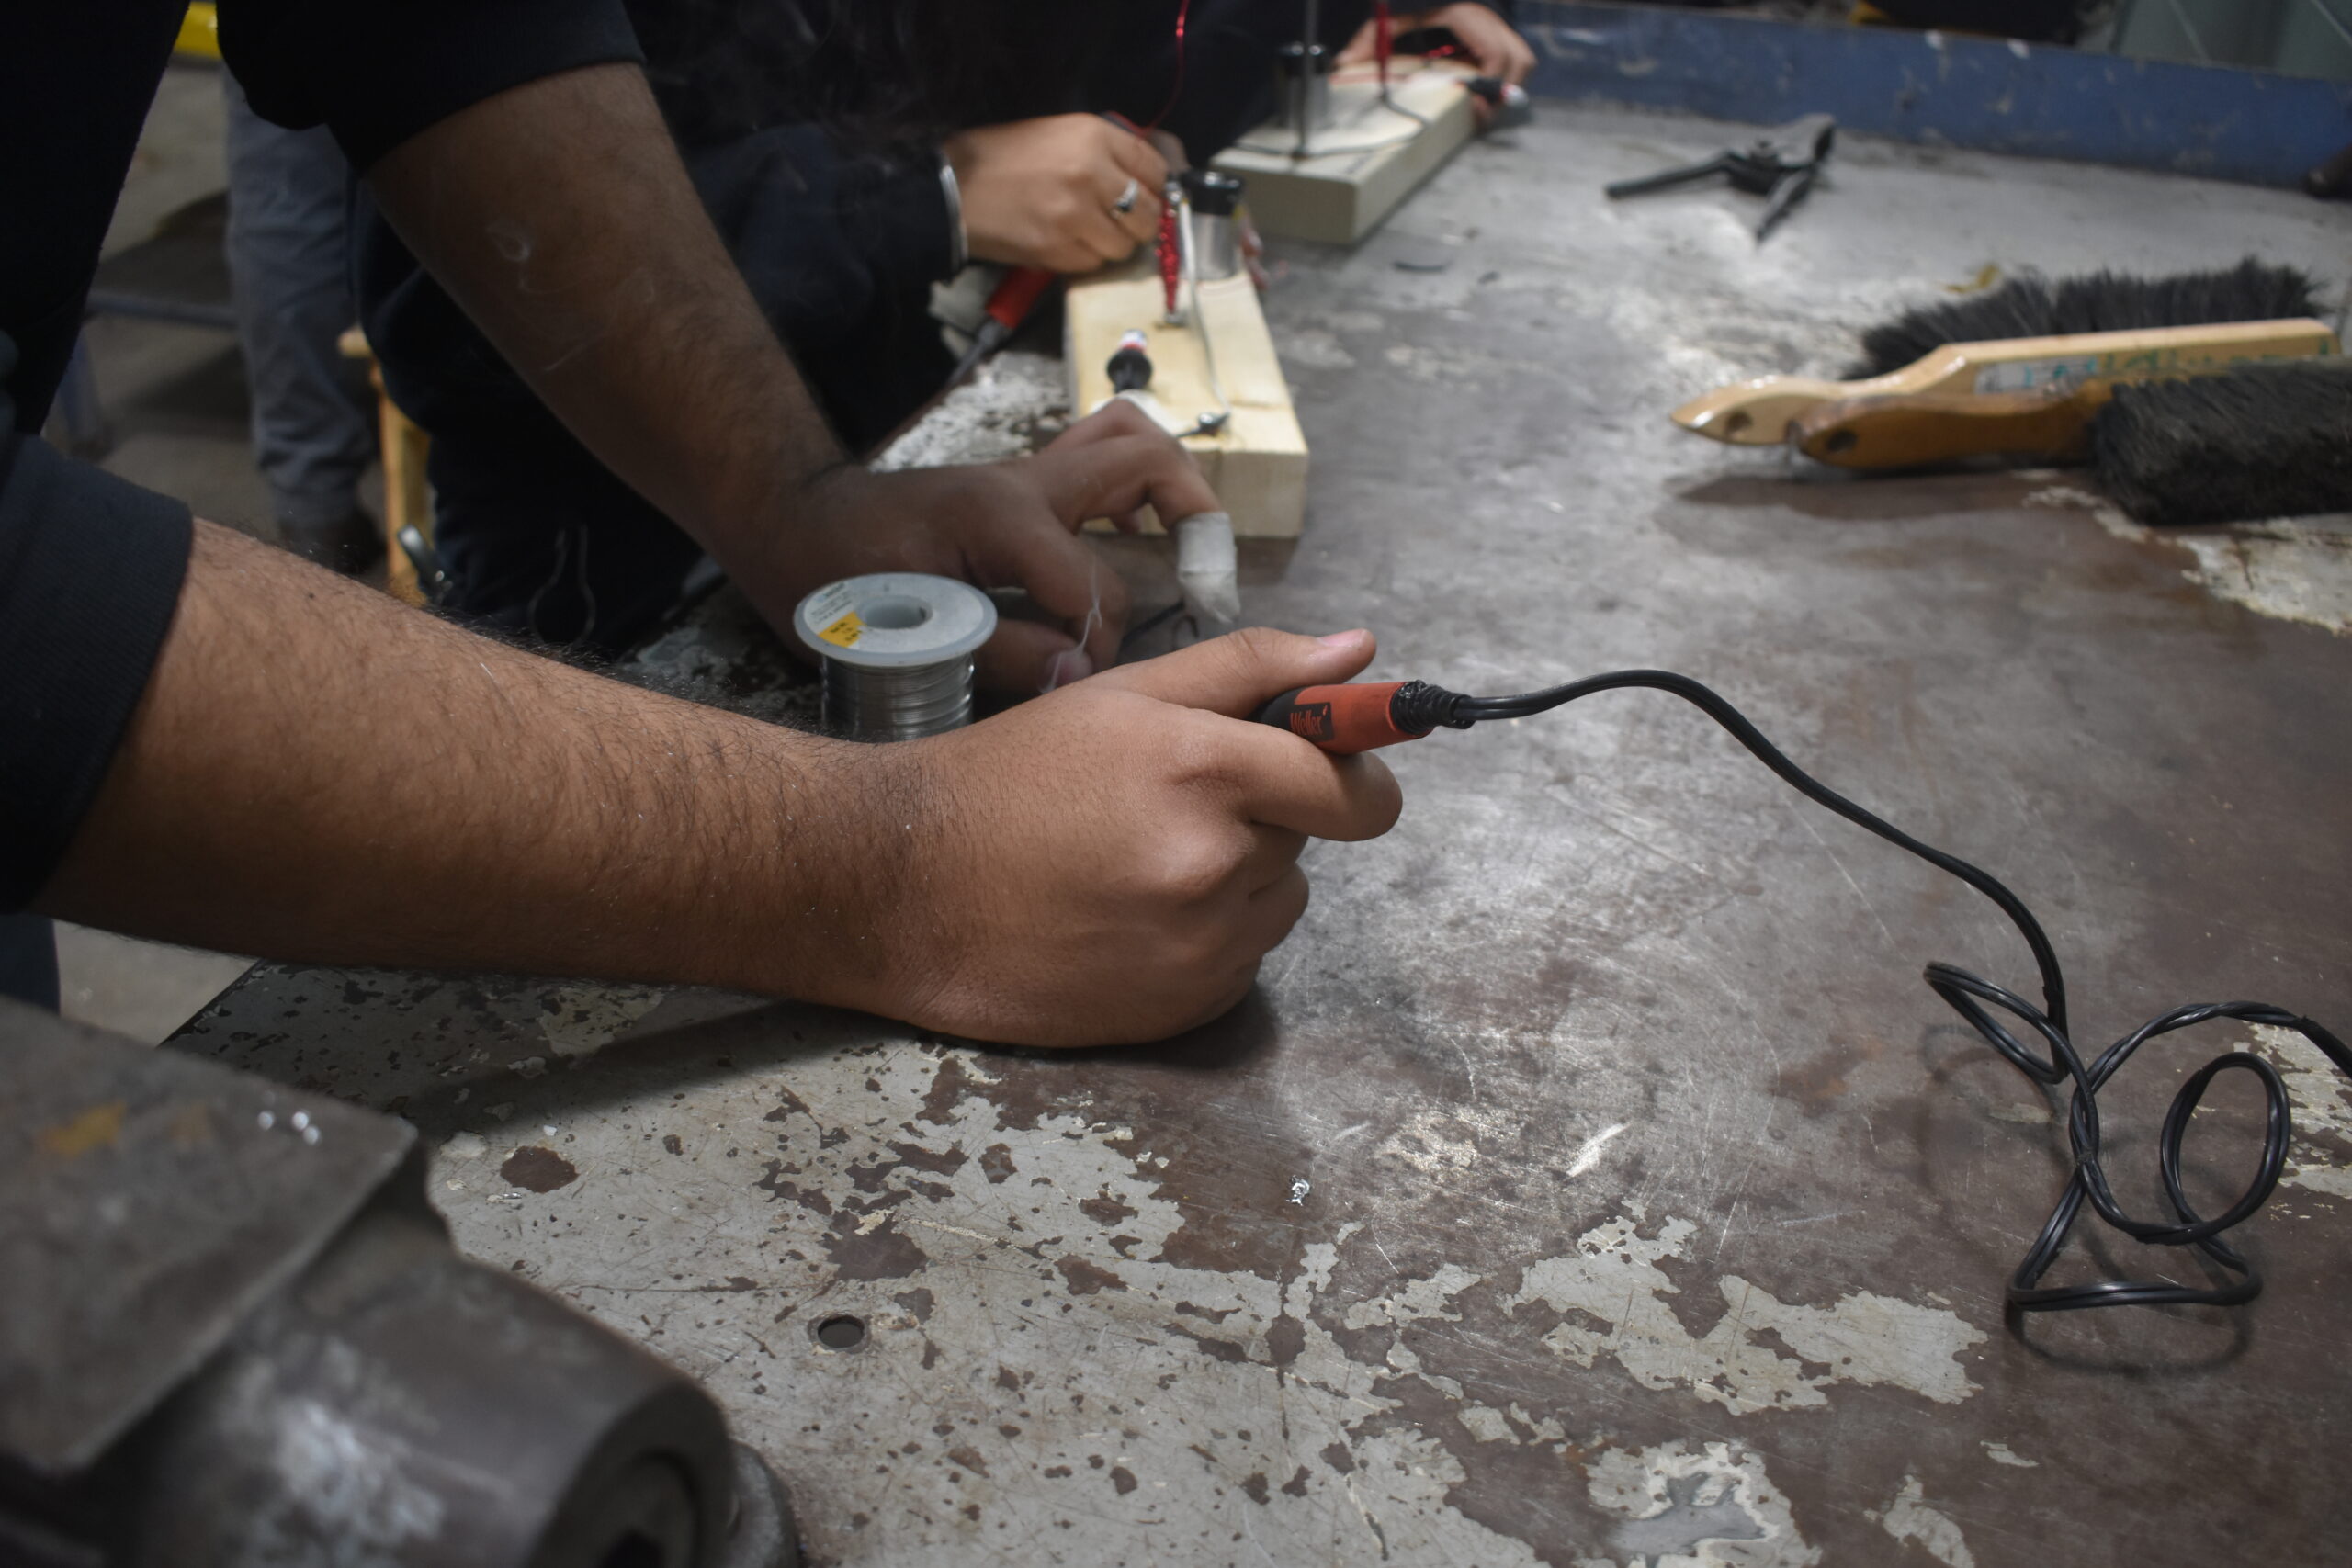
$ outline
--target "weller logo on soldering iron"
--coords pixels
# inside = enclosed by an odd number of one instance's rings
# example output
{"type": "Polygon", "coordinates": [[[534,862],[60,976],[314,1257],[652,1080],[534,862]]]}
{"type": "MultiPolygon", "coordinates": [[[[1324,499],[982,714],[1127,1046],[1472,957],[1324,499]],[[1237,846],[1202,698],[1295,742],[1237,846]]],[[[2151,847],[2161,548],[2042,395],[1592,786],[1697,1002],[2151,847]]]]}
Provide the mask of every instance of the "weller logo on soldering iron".
{"type": "Polygon", "coordinates": [[[1287,713],[1288,727],[1297,735],[1313,742],[1326,741],[1334,738],[1333,705],[1329,701],[1295,705],[1287,713]]]}

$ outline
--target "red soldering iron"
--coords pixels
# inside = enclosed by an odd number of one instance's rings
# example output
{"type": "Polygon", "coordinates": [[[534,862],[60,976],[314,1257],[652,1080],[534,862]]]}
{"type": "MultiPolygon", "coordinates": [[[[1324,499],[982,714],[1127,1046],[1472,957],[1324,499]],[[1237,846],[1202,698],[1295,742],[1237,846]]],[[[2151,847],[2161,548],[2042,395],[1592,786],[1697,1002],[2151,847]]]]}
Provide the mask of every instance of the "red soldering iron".
{"type": "Polygon", "coordinates": [[[1257,721],[1284,728],[1334,755],[1353,754],[1423,737],[1442,726],[1467,728],[1472,721],[1454,717],[1450,710],[1459,694],[1416,681],[1397,682],[1364,682],[1303,687],[1274,698],[1256,714],[1257,721]]]}
{"type": "Polygon", "coordinates": [[[1008,269],[992,292],[969,349],[953,370],[946,384],[951,388],[961,383],[978,365],[1004,344],[1023,321],[1042,296],[1057,279],[1055,274],[1044,268],[1025,266],[1008,269]]]}

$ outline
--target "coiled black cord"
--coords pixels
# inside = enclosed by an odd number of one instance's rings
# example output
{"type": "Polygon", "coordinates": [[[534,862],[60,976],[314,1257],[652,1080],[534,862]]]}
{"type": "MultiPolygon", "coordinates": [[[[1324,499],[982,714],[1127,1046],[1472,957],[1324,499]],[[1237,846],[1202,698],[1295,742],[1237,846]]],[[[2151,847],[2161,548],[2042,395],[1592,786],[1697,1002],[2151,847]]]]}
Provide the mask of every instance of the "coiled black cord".
{"type": "Polygon", "coordinates": [[[2315,1021],[2270,1004],[2244,1001],[2182,1006],[2147,1022],[2086,1065],[2068,1037],[2065,989],[2059,960],[2038,921],[2015,893],[1980,868],[1917,840],[1815,780],[1792,761],[1728,701],[1693,679],[1663,671],[1611,672],[1524,695],[1480,698],[1412,682],[1395,694],[1392,711],[1402,728],[1424,730],[1538,714],[1600,692],[1638,686],[1669,692],[1705,712],[1784,782],[1829,810],[1975,887],[2001,909],[2025,940],[2040,970],[2043,1008],[1954,965],[1930,962],[1924,979],[1999,1054],[2038,1083],[2074,1085],[2066,1125],[2075,1165],[2057,1205],[2008,1284],[2007,1301],[2019,1312],[2079,1310],[2132,1304],[2240,1304],[2259,1295],[2263,1281],[2247,1259],[2222,1239],[2222,1234],[2259,1212],[2274,1190],[2288,1156],[2292,1124],[2285,1085],[2270,1063],[2245,1050],[2224,1053],[2190,1077],[2176,1096],[2158,1135],[2159,1170],[2174,1219],[2154,1222],[2133,1219],[2118,1203],[2102,1164],[2098,1092],[2143,1043],[2160,1035],[2221,1017],[2297,1031],[2319,1048],[2338,1069],[2352,1077],[2352,1050],[2315,1021]],[[2229,1209],[2210,1220],[2196,1213],[2182,1187],[2181,1156],[2187,1125],[2212,1081],[2225,1071],[2247,1071],[2261,1083],[2267,1108],[2261,1161],[2253,1182],[2229,1209]],[[2086,1201],[2112,1227],[2147,1246],[2192,1247],[2233,1279],[2213,1287],[2117,1280],[2045,1289],[2039,1282],[2059,1255],[2086,1201]],[[1996,1010],[2023,1023],[2049,1050],[2040,1055],[1994,1014],[1996,1010]]]}

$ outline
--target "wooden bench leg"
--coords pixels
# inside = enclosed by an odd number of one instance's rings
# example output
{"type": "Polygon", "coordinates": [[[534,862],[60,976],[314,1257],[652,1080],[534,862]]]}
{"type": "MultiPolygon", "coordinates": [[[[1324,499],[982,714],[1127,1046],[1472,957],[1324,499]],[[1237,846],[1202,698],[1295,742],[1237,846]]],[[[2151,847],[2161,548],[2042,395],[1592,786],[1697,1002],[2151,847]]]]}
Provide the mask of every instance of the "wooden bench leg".
{"type": "Polygon", "coordinates": [[[421,606],[426,602],[413,564],[399,540],[402,531],[413,525],[429,543],[434,533],[426,464],[430,436],[404,414],[385,391],[380,367],[356,326],[344,333],[340,345],[345,356],[366,361],[378,404],[380,456],[385,485],[384,531],[387,554],[387,591],[401,602],[421,606]]]}
{"type": "Polygon", "coordinates": [[[388,566],[387,587],[393,595],[406,603],[422,606],[425,602],[413,565],[400,541],[401,531],[413,525],[428,542],[433,536],[433,525],[429,490],[425,475],[429,437],[383,393],[379,373],[371,377],[378,389],[380,445],[385,483],[385,525],[388,566]]]}

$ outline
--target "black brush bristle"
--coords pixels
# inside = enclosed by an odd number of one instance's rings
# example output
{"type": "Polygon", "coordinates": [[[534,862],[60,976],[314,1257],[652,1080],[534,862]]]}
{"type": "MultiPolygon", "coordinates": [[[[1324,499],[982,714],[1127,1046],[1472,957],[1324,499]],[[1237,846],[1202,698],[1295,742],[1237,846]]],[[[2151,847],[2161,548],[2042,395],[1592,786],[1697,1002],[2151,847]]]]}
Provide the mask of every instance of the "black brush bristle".
{"type": "Polygon", "coordinates": [[[2151,525],[2189,525],[2352,511],[2352,361],[2331,359],[2254,366],[2222,375],[2120,386],[2091,424],[2092,462],[2102,488],[2132,516],[2151,525]]]}
{"type": "Polygon", "coordinates": [[[1945,344],[2237,321],[2312,317],[2321,310],[2315,279],[2298,268],[2272,265],[2249,257],[2233,268],[2149,278],[2107,272],[2053,281],[2034,275],[2022,276],[1978,298],[1917,309],[1864,333],[1863,359],[1847,373],[1850,379],[1897,370],[1945,344]]]}

